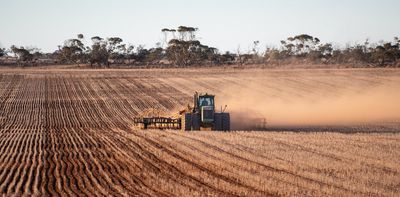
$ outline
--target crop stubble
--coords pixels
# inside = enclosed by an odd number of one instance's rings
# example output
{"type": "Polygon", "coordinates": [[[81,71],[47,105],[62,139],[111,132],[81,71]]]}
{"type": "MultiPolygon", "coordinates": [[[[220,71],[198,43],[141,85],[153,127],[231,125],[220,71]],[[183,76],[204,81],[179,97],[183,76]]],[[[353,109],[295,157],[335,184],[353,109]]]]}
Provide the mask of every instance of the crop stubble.
{"type": "Polygon", "coordinates": [[[226,89],[250,89],[268,97],[289,101],[296,97],[315,97],[340,95],[344,92],[361,92],[369,88],[382,85],[395,86],[400,82],[399,70],[278,70],[274,71],[252,70],[121,70],[4,70],[0,71],[0,193],[6,194],[63,195],[129,195],[154,196],[204,195],[235,196],[301,195],[325,196],[334,194],[361,196],[377,195],[394,196],[400,193],[400,136],[396,133],[350,134],[334,133],[250,132],[235,132],[227,133],[211,132],[141,131],[131,128],[133,118],[149,108],[156,108],[166,112],[174,111],[188,104],[194,91],[210,91],[221,97],[230,97],[236,92],[227,92],[226,89]]]}

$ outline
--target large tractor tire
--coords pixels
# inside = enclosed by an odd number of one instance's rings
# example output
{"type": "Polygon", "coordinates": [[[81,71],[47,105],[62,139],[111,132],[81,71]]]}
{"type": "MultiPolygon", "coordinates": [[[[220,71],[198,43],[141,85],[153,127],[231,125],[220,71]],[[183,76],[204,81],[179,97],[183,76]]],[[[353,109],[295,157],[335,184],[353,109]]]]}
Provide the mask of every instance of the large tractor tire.
{"type": "Polygon", "coordinates": [[[195,131],[200,130],[200,118],[199,114],[195,113],[186,113],[182,116],[181,125],[181,130],[184,131],[195,131]]]}
{"type": "Polygon", "coordinates": [[[214,120],[214,125],[213,130],[218,131],[230,131],[230,117],[229,113],[215,113],[214,120]]]}
{"type": "Polygon", "coordinates": [[[191,113],[186,113],[184,114],[183,115],[181,121],[181,130],[184,131],[190,131],[191,129],[191,120],[192,122],[191,118],[191,116],[192,118],[191,113]]]}
{"type": "Polygon", "coordinates": [[[222,131],[230,131],[230,114],[228,113],[221,113],[222,115],[222,131]]]}

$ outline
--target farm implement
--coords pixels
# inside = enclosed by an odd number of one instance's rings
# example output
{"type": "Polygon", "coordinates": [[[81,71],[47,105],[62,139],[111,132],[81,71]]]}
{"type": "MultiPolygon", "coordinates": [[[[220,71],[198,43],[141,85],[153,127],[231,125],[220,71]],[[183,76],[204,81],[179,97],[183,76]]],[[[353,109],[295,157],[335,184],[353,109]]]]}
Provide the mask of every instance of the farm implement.
{"type": "Polygon", "coordinates": [[[140,117],[134,118],[134,126],[140,129],[173,129],[185,131],[213,130],[218,131],[230,131],[230,113],[224,112],[226,108],[220,112],[215,112],[215,103],[214,101],[215,95],[206,94],[200,94],[196,92],[193,97],[193,107],[189,106],[184,110],[179,111],[179,117],[175,118],[171,117],[160,117],[156,116],[148,117],[140,117]]]}

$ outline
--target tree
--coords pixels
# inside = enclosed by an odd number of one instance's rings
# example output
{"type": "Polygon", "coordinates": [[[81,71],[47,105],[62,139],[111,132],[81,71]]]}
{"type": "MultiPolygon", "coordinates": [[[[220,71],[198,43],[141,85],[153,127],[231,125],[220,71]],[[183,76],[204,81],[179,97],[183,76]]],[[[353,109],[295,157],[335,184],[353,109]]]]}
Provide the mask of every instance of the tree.
{"type": "Polygon", "coordinates": [[[175,39],[176,38],[175,35],[176,30],[174,29],[163,28],[161,31],[163,34],[164,38],[162,44],[161,48],[162,47],[165,45],[168,45],[168,39],[169,37],[168,36],[170,32],[172,35],[172,39],[175,39]]]}
{"type": "Polygon", "coordinates": [[[134,45],[129,44],[125,51],[124,57],[128,60],[128,64],[130,64],[132,59],[135,59],[135,55],[134,51],[135,47],[134,45]]]}
{"type": "Polygon", "coordinates": [[[316,50],[316,46],[321,42],[318,38],[305,34],[301,34],[296,36],[287,38],[287,40],[285,41],[281,41],[282,44],[285,48],[289,56],[290,55],[294,55],[300,57],[304,57],[308,53],[313,50],[316,50]]]}
{"type": "Polygon", "coordinates": [[[323,56],[322,57],[328,58],[331,57],[333,50],[332,44],[328,43],[322,45],[321,44],[318,48],[319,53],[323,56]]]}
{"type": "Polygon", "coordinates": [[[328,62],[328,58],[329,60],[332,56],[333,49],[331,44],[329,43],[325,43],[327,44],[321,44],[312,49],[310,49],[306,56],[309,60],[316,62],[322,61],[324,62],[328,62]]]}
{"type": "Polygon", "coordinates": [[[241,66],[245,63],[246,60],[244,55],[241,51],[240,45],[239,45],[236,50],[236,58],[237,58],[236,60],[240,67],[241,66]]]}
{"type": "Polygon", "coordinates": [[[260,41],[256,40],[257,41],[253,41],[253,44],[252,51],[255,56],[258,56],[259,51],[259,47],[260,41]]]}
{"type": "Polygon", "coordinates": [[[147,54],[145,60],[150,63],[158,63],[158,61],[159,61],[163,58],[164,54],[163,53],[163,49],[160,47],[155,47],[157,48],[153,48],[149,49],[147,54]]]}
{"type": "Polygon", "coordinates": [[[381,66],[392,63],[397,61],[399,57],[399,46],[397,43],[393,44],[390,42],[386,42],[385,44],[379,45],[374,49],[373,49],[371,53],[372,61],[379,64],[381,66]]]}
{"type": "Polygon", "coordinates": [[[185,65],[193,64],[195,59],[195,55],[194,50],[196,50],[196,48],[200,46],[200,42],[195,40],[191,41],[187,41],[178,39],[173,39],[169,41],[167,50],[167,55],[169,59],[177,65],[185,65]]]}
{"type": "Polygon", "coordinates": [[[77,38],[81,40],[84,39],[84,35],[83,34],[79,34],[78,33],[77,38]]]}
{"type": "Polygon", "coordinates": [[[230,63],[234,62],[235,58],[235,54],[231,53],[228,51],[225,52],[225,53],[219,56],[219,58],[218,63],[225,64],[232,64],[230,63]]]}
{"type": "Polygon", "coordinates": [[[6,49],[4,48],[0,48],[0,57],[2,57],[6,55],[7,55],[6,49]]]}
{"type": "Polygon", "coordinates": [[[83,63],[86,62],[85,53],[87,49],[83,43],[82,40],[84,38],[82,34],[78,34],[76,38],[65,40],[63,46],[59,46],[58,54],[58,58],[60,62],[73,63],[78,65],[79,67],[79,63],[83,63]]]}
{"type": "Polygon", "coordinates": [[[166,50],[167,56],[174,64],[179,65],[187,65],[191,64],[195,62],[194,59],[195,59],[194,50],[201,45],[199,41],[195,39],[195,33],[198,29],[193,27],[179,26],[177,30],[169,29],[170,30],[163,29],[164,31],[162,32],[178,32],[179,34],[178,39],[172,39],[168,42],[168,46],[166,50]]]}
{"type": "Polygon", "coordinates": [[[123,59],[123,55],[126,51],[126,45],[121,43],[124,41],[121,38],[117,37],[106,38],[106,45],[107,51],[109,58],[115,62],[119,62],[123,59]]]}
{"type": "Polygon", "coordinates": [[[100,66],[104,65],[109,66],[109,64],[108,60],[109,54],[107,48],[107,44],[104,40],[104,39],[98,36],[95,36],[91,38],[91,39],[93,43],[91,48],[89,56],[90,58],[89,60],[92,67],[97,64],[99,66],[100,66]]]}
{"type": "Polygon", "coordinates": [[[278,50],[279,49],[274,48],[270,48],[272,47],[266,49],[264,57],[265,57],[268,62],[274,62],[282,59],[282,57],[285,53],[278,50]]]}
{"type": "Polygon", "coordinates": [[[166,49],[166,55],[171,62],[176,65],[181,65],[185,66],[193,64],[199,63],[205,60],[213,62],[218,62],[218,58],[217,55],[218,51],[216,48],[210,47],[206,45],[201,44],[201,42],[196,39],[196,33],[199,28],[183,26],[179,26],[176,30],[170,29],[165,28],[161,30],[163,32],[165,40],[169,39],[167,34],[172,33],[174,39],[170,39],[168,43],[168,47],[166,49]],[[178,36],[175,35],[176,32],[178,32],[178,36]]]}
{"type": "Polygon", "coordinates": [[[92,66],[96,65],[100,66],[104,65],[108,67],[110,66],[110,63],[115,62],[121,63],[123,60],[127,51],[126,45],[122,43],[123,41],[121,38],[117,37],[112,37],[104,39],[98,36],[95,36],[91,38],[91,39],[93,43],[91,48],[89,51],[89,61],[91,65],[92,66]],[[108,61],[112,59],[112,62],[108,61]]]}
{"type": "Polygon", "coordinates": [[[259,58],[260,60],[259,51],[259,47],[260,41],[256,40],[258,41],[253,41],[252,54],[253,55],[252,60],[253,58],[253,63],[258,62],[259,58]]]}
{"type": "MultiPolygon", "coordinates": [[[[7,52],[5,48],[0,48],[0,58],[2,57],[7,55],[7,52]]],[[[1,59],[0,60],[0,65],[2,63],[1,59]]]]}
{"type": "Polygon", "coordinates": [[[143,45],[139,45],[136,49],[135,60],[139,62],[145,62],[145,59],[146,61],[148,54],[149,56],[149,51],[143,47],[145,46],[143,45]]]}
{"type": "Polygon", "coordinates": [[[180,40],[187,41],[195,40],[195,34],[198,30],[198,28],[183,26],[179,26],[177,30],[176,30],[179,34],[180,35],[179,38],[180,40]]]}
{"type": "Polygon", "coordinates": [[[371,63],[371,52],[373,49],[373,47],[369,47],[369,40],[367,39],[363,44],[347,45],[345,49],[341,50],[339,50],[333,53],[333,58],[340,61],[337,61],[337,63],[345,63],[358,64],[371,63]]]}
{"type": "Polygon", "coordinates": [[[11,51],[17,56],[18,60],[18,64],[24,63],[24,64],[32,61],[34,57],[30,50],[26,49],[23,47],[17,47],[14,45],[11,46],[11,51]]]}
{"type": "Polygon", "coordinates": [[[400,58],[400,39],[397,37],[395,37],[394,39],[394,43],[393,45],[395,46],[393,46],[395,49],[394,54],[396,63],[397,62],[399,62],[400,58]]]}

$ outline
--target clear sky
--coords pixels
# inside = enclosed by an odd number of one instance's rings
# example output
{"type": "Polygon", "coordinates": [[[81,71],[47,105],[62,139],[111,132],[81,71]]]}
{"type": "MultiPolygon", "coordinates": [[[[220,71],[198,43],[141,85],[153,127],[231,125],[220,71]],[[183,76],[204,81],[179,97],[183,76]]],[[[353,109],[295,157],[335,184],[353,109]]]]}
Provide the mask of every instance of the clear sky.
{"type": "Polygon", "coordinates": [[[146,48],[154,47],[156,42],[160,42],[163,36],[160,31],[163,27],[174,28],[181,25],[199,27],[198,37],[202,43],[219,48],[222,51],[229,50],[234,51],[240,45],[242,51],[248,51],[254,40],[259,40],[263,46],[279,46],[279,41],[293,35],[304,33],[320,38],[322,42],[329,42],[342,45],[349,43],[362,42],[369,37],[372,41],[387,40],[392,40],[394,36],[400,36],[400,0],[0,0],[0,46],[8,47],[12,44],[20,46],[34,46],[40,48],[45,52],[55,50],[64,40],[74,37],[79,33],[83,33],[87,38],[97,35],[101,37],[119,36],[127,43],[136,45],[144,44],[146,48]]]}

